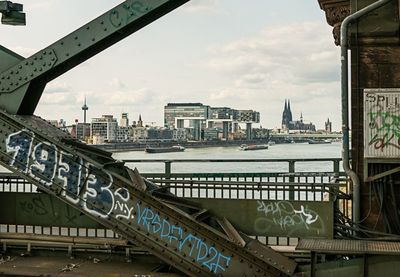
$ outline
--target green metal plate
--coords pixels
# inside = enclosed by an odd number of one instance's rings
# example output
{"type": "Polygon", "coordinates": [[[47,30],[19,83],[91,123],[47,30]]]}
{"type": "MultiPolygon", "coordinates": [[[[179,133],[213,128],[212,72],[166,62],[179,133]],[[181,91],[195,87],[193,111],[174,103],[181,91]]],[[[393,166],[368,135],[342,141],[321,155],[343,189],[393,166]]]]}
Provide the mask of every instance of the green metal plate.
{"type": "MultiPolygon", "coordinates": [[[[251,236],[271,236],[311,238],[315,237],[333,239],[333,202],[297,201],[242,200],[234,199],[189,199],[198,203],[204,208],[209,210],[218,217],[225,217],[239,230],[251,236]]],[[[0,209],[8,213],[0,213],[0,224],[9,224],[43,226],[55,226],[89,228],[103,228],[102,226],[61,201],[49,195],[40,193],[0,193],[0,209]]]]}
{"type": "Polygon", "coordinates": [[[80,212],[59,200],[47,194],[39,193],[22,193],[8,192],[6,193],[0,193],[0,210],[8,212],[0,213],[0,224],[30,225],[47,227],[51,226],[85,228],[104,228],[104,227],[80,212]]]}
{"type": "Polygon", "coordinates": [[[333,202],[303,201],[271,200],[249,200],[227,199],[192,199],[201,204],[202,207],[209,210],[218,217],[225,217],[239,230],[249,235],[266,236],[292,237],[311,238],[333,238],[333,202]]]}

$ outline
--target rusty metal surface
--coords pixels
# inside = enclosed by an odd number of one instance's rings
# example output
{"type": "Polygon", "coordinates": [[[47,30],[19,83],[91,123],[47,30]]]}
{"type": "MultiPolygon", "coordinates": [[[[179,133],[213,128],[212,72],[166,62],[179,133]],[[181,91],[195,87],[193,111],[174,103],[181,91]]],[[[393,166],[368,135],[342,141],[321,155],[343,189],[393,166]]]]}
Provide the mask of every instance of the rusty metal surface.
{"type": "Polygon", "coordinates": [[[351,254],[365,254],[388,255],[400,255],[400,242],[378,241],[354,240],[328,240],[306,239],[300,239],[298,244],[295,250],[307,250],[324,253],[351,254]]]}

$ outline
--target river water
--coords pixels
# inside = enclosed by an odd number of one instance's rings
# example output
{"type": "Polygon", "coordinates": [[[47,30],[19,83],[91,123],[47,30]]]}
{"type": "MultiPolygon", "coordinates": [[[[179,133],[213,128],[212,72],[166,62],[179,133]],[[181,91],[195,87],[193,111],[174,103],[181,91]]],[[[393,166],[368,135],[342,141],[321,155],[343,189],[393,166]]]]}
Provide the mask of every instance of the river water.
{"type": "MultiPolygon", "coordinates": [[[[235,172],[288,172],[288,162],[239,162],[243,159],[298,159],[337,158],[341,157],[341,142],[334,142],[331,144],[314,144],[302,143],[280,144],[271,145],[267,150],[245,151],[241,151],[236,147],[187,148],[184,152],[162,153],[149,154],[142,151],[133,151],[114,153],[113,157],[119,160],[130,159],[147,160],[201,159],[233,159],[238,162],[222,163],[216,163],[212,162],[202,163],[172,163],[172,173],[185,173],[192,172],[196,173],[235,172]]],[[[326,171],[333,171],[333,162],[297,162],[295,167],[296,171],[307,171],[311,172],[326,171]]],[[[137,167],[139,172],[146,173],[164,172],[164,162],[157,163],[126,163],[130,168],[137,167]]]]}

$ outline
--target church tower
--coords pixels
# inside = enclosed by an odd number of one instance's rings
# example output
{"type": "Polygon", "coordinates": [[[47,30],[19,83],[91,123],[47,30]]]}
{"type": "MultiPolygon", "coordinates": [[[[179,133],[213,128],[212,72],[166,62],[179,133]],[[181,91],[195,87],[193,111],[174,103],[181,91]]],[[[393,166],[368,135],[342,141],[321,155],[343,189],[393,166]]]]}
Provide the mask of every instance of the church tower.
{"type": "Polygon", "coordinates": [[[292,121],[292,113],[290,107],[290,100],[286,100],[285,98],[284,110],[282,116],[282,129],[285,130],[289,130],[290,128],[290,124],[292,121]]]}
{"type": "Polygon", "coordinates": [[[143,127],[143,122],[141,116],[141,114],[139,114],[139,119],[137,123],[137,127],[143,127]]]}

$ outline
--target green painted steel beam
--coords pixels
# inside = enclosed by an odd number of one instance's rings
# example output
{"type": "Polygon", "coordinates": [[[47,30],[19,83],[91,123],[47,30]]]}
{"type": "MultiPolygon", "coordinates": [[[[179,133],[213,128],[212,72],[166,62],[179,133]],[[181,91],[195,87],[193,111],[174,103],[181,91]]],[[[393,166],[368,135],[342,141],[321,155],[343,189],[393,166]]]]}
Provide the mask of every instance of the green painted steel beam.
{"type": "Polygon", "coordinates": [[[33,114],[47,83],[119,41],[156,20],[176,8],[190,0],[127,0],[114,8],[49,46],[15,65],[0,72],[0,107],[9,113],[14,114],[30,115],[33,114]]]}

